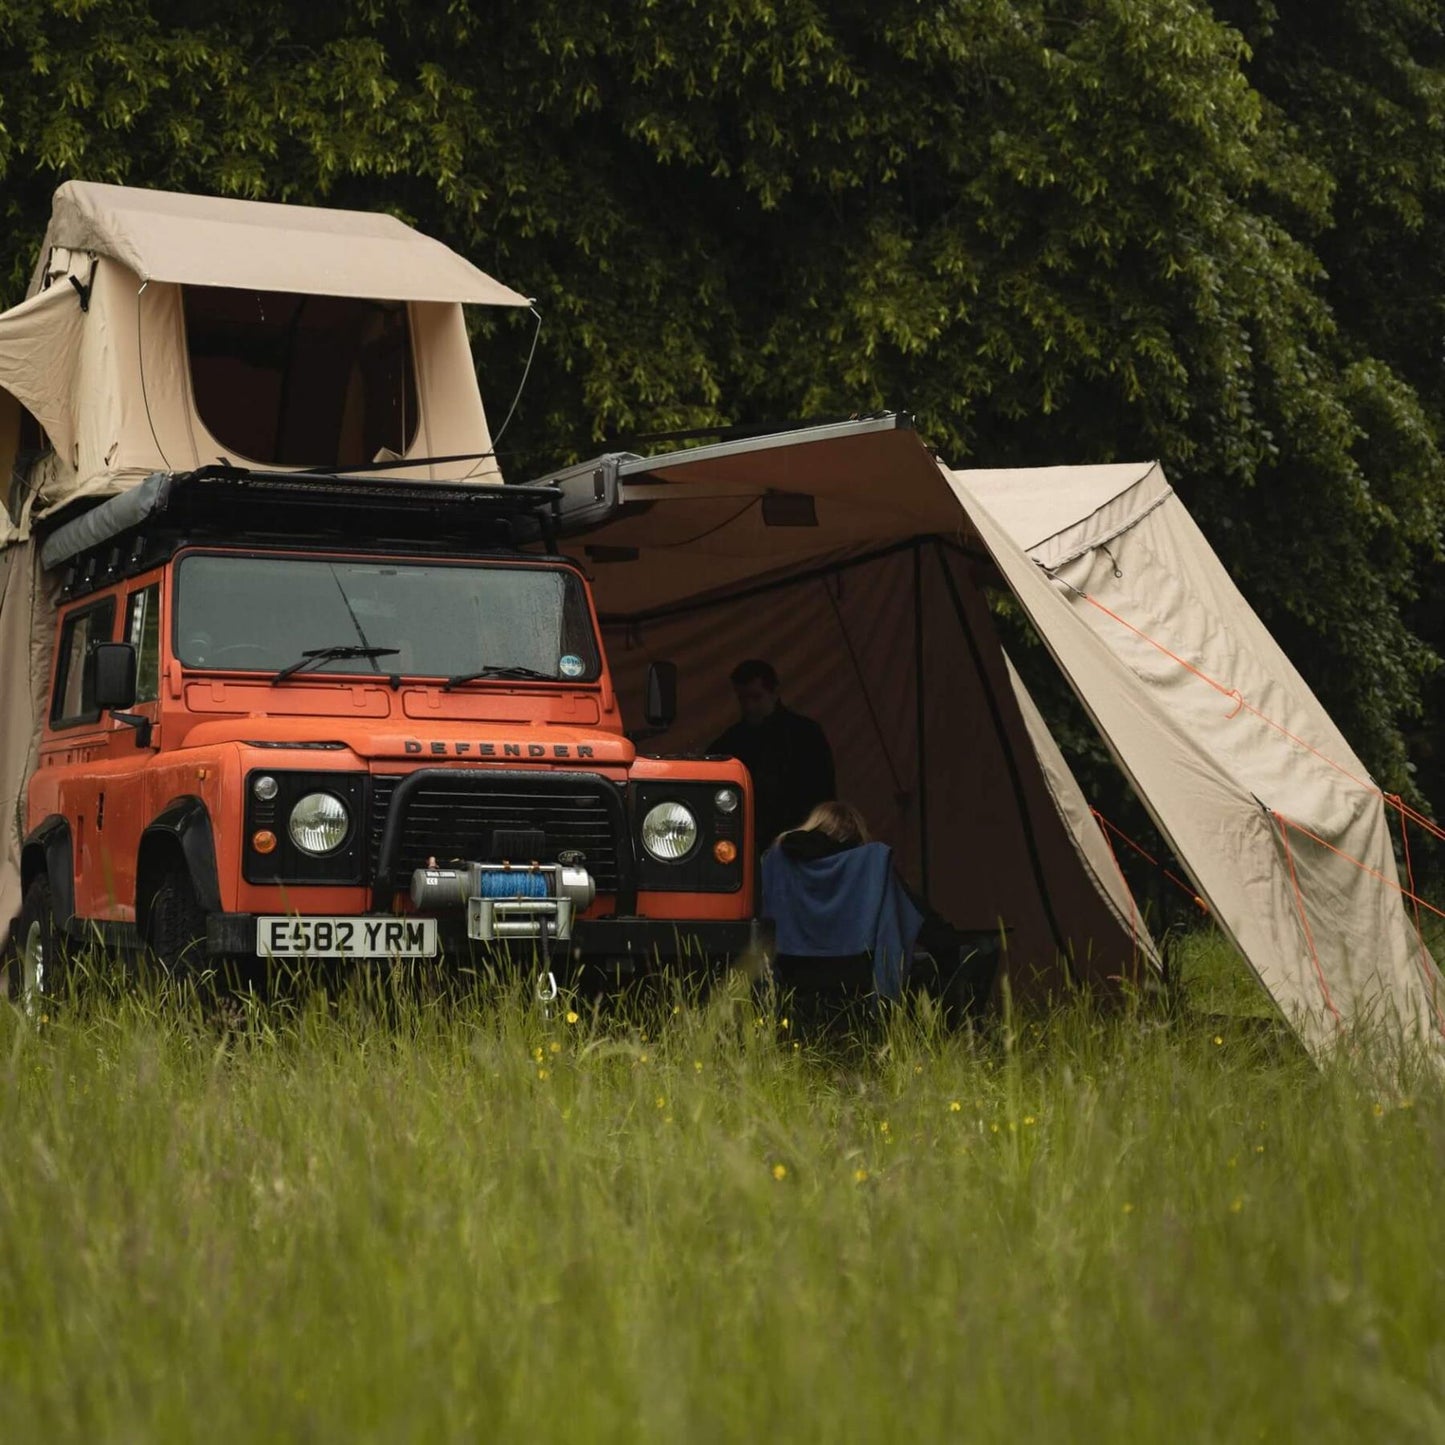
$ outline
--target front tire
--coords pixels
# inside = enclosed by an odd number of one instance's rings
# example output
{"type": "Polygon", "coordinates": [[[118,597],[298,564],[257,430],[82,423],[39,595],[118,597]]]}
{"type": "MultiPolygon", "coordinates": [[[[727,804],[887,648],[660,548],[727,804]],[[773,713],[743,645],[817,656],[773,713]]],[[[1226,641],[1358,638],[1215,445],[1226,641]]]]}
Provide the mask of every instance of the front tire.
{"type": "Polygon", "coordinates": [[[42,875],[31,883],[24,896],[12,957],[5,974],[8,1000],[29,1017],[41,1017],[63,987],[68,962],[62,936],[56,920],[51,885],[47,876],[42,875]]]}
{"type": "Polygon", "coordinates": [[[173,867],[162,876],[151,901],[146,942],[167,973],[175,977],[202,973],[206,963],[206,915],[198,900],[188,873],[183,868],[173,867]]]}

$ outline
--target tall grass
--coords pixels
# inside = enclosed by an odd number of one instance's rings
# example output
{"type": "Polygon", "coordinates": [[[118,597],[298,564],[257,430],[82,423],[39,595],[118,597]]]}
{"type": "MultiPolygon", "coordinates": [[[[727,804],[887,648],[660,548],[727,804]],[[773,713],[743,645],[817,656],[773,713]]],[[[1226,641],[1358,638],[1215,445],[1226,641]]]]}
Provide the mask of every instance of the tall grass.
{"type": "MultiPolygon", "coordinates": [[[[541,1009],[521,993],[453,1001],[351,994],[257,1014],[227,1038],[194,1011],[154,995],[83,1005],[35,1028],[5,1009],[0,1036],[0,1441],[786,1440],[1440,1438],[1445,1431],[1445,1211],[1445,1091],[1437,1081],[1314,1068],[1269,1021],[1199,1012],[1012,1018],[980,1036],[942,1037],[925,1019],[901,1019],[886,1037],[827,1053],[799,1046],[741,999],[656,1003],[619,1018],[541,1009]]],[[[1216,953],[1194,951],[1195,998],[1229,971],[1216,953]]]]}

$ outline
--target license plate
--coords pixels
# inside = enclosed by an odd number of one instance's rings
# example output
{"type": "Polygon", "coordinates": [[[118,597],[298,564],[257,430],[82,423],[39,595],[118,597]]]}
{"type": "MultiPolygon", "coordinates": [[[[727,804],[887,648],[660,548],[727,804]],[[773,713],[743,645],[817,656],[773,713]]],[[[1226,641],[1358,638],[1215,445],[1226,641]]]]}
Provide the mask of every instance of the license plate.
{"type": "Polygon", "coordinates": [[[437,920],[430,918],[400,918],[392,916],[264,916],[257,919],[256,952],[259,957],[350,958],[435,957],[438,952],[437,920]]]}

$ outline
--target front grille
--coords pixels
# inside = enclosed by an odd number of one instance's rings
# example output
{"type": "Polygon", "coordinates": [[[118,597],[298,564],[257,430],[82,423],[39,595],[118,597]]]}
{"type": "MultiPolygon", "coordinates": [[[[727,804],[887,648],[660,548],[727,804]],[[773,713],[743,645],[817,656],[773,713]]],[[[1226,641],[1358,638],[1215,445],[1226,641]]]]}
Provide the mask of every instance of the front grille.
{"type": "MultiPolygon", "coordinates": [[[[401,824],[398,852],[390,870],[392,880],[404,889],[412,872],[434,856],[441,865],[458,861],[504,861],[491,856],[494,833],[540,830],[546,840],[538,862],[556,863],[560,853],[574,851],[582,854],[600,892],[616,893],[620,883],[618,840],[614,835],[615,786],[602,779],[561,779],[541,773],[523,778],[491,778],[484,772],[458,769],[452,774],[429,777],[411,792],[401,824]]],[[[369,840],[372,877],[379,865],[383,833],[401,775],[379,775],[372,777],[369,840]]]]}

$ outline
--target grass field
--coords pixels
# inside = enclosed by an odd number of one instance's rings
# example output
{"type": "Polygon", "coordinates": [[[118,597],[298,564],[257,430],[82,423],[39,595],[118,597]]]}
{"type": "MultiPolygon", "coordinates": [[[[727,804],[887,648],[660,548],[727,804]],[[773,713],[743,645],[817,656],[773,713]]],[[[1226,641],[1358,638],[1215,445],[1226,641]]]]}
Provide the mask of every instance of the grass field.
{"type": "Polygon", "coordinates": [[[1314,1067],[1296,1052],[1220,948],[1197,941],[1186,949],[1186,1007],[1175,1015],[1020,1017],[980,1038],[936,1038],[925,1021],[905,1020],[879,1045],[821,1056],[754,1022],[746,1002],[658,1006],[629,1020],[542,1014],[522,996],[441,1004],[320,998],[258,1017],[230,1043],[192,1013],[157,998],[92,1004],[34,1028],[5,1008],[0,1034],[0,1441],[804,1440],[1437,1440],[1445,1436],[1445,1090],[1436,1082],[1314,1067]]]}

